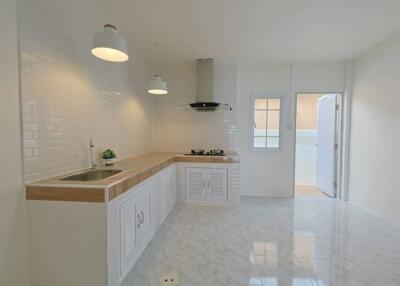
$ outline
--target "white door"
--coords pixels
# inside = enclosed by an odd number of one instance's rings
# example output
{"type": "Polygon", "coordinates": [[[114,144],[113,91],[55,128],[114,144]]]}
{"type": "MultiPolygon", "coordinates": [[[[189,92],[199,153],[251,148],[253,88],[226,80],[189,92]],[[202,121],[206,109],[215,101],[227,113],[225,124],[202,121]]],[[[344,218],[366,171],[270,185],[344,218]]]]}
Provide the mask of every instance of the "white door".
{"type": "Polygon", "coordinates": [[[207,201],[214,202],[227,202],[228,199],[227,194],[227,169],[225,168],[222,168],[218,169],[208,169],[207,172],[207,188],[206,197],[207,201]]]}
{"type": "Polygon", "coordinates": [[[200,201],[205,201],[206,197],[205,195],[206,191],[206,173],[203,168],[187,168],[185,169],[186,175],[185,173],[186,179],[186,201],[193,201],[191,202],[200,201]]]}
{"type": "Polygon", "coordinates": [[[316,180],[318,189],[332,197],[336,197],[336,184],[335,180],[336,174],[335,168],[336,148],[335,150],[336,142],[337,102],[337,94],[328,94],[318,100],[318,126],[317,149],[317,176],[316,180]]]}

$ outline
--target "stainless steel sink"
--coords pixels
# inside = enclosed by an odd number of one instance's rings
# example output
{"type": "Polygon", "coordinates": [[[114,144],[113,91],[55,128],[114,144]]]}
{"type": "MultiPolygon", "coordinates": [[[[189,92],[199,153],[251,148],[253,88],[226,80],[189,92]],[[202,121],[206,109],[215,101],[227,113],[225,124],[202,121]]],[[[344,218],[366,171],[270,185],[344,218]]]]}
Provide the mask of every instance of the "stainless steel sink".
{"type": "Polygon", "coordinates": [[[97,170],[90,170],[72,175],[67,176],[61,179],[61,180],[66,181],[91,181],[103,179],[117,174],[123,171],[121,170],[108,170],[101,169],[97,170]]]}

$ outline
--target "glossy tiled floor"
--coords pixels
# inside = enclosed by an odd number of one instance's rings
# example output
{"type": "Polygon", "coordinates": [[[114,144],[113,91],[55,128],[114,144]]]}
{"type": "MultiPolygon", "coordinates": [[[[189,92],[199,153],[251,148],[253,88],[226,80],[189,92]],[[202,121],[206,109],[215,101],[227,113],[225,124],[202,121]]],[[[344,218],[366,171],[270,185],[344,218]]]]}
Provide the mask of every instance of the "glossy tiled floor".
{"type": "Polygon", "coordinates": [[[381,286],[400,285],[400,229],[395,228],[351,205],[337,200],[321,197],[314,198],[278,199],[243,198],[240,208],[230,208],[183,206],[176,206],[164,224],[157,233],[134,268],[129,274],[123,285],[139,286],[160,285],[159,280],[160,274],[166,272],[178,272],[180,277],[180,285],[212,286],[223,285],[283,286],[292,285],[368,285],[381,286]]]}
{"type": "Polygon", "coordinates": [[[296,185],[295,188],[295,196],[298,197],[328,197],[328,196],[317,188],[317,187],[309,185],[296,185]]]}

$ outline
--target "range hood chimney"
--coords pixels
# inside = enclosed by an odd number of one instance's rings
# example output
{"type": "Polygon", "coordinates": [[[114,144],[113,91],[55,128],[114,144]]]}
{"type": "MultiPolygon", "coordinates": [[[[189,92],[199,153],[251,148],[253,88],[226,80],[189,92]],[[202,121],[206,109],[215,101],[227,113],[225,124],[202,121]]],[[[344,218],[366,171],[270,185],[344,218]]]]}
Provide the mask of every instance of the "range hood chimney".
{"type": "Polygon", "coordinates": [[[190,106],[198,111],[214,111],[222,106],[226,107],[230,110],[232,110],[229,105],[215,102],[214,93],[214,59],[196,59],[197,71],[197,77],[196,98],[196,102],[190,104],[190,106]]]}

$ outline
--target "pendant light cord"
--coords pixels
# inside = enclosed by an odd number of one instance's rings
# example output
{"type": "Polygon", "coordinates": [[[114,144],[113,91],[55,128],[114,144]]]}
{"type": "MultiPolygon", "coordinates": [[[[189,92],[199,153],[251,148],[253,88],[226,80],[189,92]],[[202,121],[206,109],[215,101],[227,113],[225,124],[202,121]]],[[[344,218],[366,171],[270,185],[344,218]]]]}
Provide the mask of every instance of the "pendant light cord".
{"type": "Polygon", "coordinates": [[[108,1],[106,0],[106,4],[105,6],[109,8],[105,8],[107,9],[106,15],[107,13],[107,23],[111,23],[112,14],[111,16],[112,11],[111,13],[112,8],[111,1],[108,1]],[[109,5],[107,5],[108,2],[109,5]]]}
{"type": "Polygon", "coordinates": [[[158,43],[156,42],[153,43],[153,44],[155,48],[156,58],[156,74],[154,75],[159,76],[160,76],[159,69],[159,47],[160,47],[158,43]]]}

